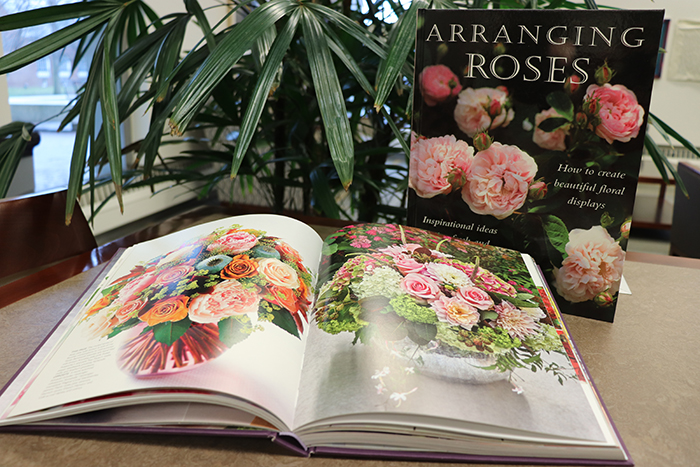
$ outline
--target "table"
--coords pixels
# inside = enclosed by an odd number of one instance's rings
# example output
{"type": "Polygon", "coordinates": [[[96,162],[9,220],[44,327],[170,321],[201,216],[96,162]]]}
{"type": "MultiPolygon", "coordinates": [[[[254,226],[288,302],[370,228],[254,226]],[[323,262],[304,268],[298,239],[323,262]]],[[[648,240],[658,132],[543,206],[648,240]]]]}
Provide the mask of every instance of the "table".
{"type": "MultiPolygon", "coordinates": [[[[699,465],[700,459],[700,357],[697,353],[697,341],[700,336],[700,281],[699,260],[630,253],[623,272],[633,294],[620,296],[614,324],[566,315],[565,320],[607,407],[637,465],[643,467],[699,465]]],[[[294,457],[266,440],[234,439],[222,437],[56,432],[52,433],[0,433],[0,466],[129,466],[133,465],[207,467],[239,465],[333,466],[377,466],[388,467],[424,465],[414,462],[294,457]]],[[[0,384],[8,381],[69,307],[86,284],[99,272],[99,268],[93,268],[0,309],[0,384]]]]}

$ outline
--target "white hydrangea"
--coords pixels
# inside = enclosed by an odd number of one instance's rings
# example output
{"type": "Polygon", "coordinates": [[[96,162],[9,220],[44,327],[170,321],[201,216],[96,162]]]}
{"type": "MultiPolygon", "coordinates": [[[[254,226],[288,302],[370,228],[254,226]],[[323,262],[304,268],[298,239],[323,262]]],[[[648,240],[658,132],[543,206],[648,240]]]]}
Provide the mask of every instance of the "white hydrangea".
{"type": "Polygon", "coordinates": [[[401,290],[399,286],[402,276],[399,272],[388,266],[384,266],[375,269],[371,274],[366,274],[360,282],[351,284],[352,291],[360,300],[375,296],[382,296],[391,299],[401,294],[401,290]]]}

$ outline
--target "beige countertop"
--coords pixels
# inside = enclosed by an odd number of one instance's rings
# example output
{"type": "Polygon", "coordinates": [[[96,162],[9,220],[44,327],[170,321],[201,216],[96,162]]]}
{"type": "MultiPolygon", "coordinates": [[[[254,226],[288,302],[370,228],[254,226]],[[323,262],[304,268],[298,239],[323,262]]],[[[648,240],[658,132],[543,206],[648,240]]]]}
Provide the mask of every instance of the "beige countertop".
{"type": "MultiPolygon", "coordinates": [[[[614,324],[570,316],[565,317],[572,335],[622,437],[638,466],[643,467],[699,465],[700,453],[698,434],[700,427],[700,360],[696,343],[700,334],[700,270],[683,267],[628,261],[623,272],[633,294],[620,296],[614,324]]],[[[0,433],[0,466],[127,466],[136,465],[159,466],[279,465],[298,466],[324,465],[339,466],[414,466],[423,464],[412,462],[294,457],[266,440],[232,439],[225,437],[148,435],[140,434],[44,432],[40,433],[0,433]]],[[[8,306],[0,310],[0,383],[8,381],[52,328],[100,268],[96,268],[8,306]]]]}

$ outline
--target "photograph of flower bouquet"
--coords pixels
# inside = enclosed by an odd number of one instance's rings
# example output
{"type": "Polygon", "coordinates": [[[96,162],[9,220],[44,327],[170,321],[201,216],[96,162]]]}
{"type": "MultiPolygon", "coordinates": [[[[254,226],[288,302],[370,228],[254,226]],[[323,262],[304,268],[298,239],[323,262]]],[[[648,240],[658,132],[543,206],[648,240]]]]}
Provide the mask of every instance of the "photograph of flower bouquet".
{"type": "Polygon", "coordinates": [[[121,349],[118,364],[123,371],[138,376],[149,376],[182,371],[215,358],[260,329],[259,322],[267,321],[298,338],[304,331],[308,317],[308,308],[312,300],[311,275],[302,262],[300,254],[286,242],[263,231],[232,226],[217,229],[206,236],[193,239],[170,252],[134,266],[127,275],[117,278],[100,291],[101,296],[82,315],[78,324],[91,338],[110,339],[123,333],[127,338],[121,349]]]}
{"type": "Polygon", "coordinates": [[[461,383],[481,384],[503,379],[510,380],[519,392],[515,370],[548,373],[561,383],[576,376],[570,364],[561,365],[542,357],[552,353],[566,355],[554,318],[547,313],[540,290],[535,287],[521,255],[515,251],[463,241],[434,233],[397,225],[364,224],[345,228],[326,240],[318,297],[314,310],[314,323],[327,334],[353,333],[355,345],[375,346],[386,349],[385,365],[380,362],[373,378],[378,394],[386,393],[400,404],[415,388],[395,392],[388,382],[389,377],[397,373],[418,373],[461,383]],[[392,361],[400,363],[398,370],[392,370],[392,361]]]}
{"type": "Polygon", "coordinates": [[[624,12],[594,12],[574,17],[571,12],[517,12],[516,24],[542,24],[541,29],[557,33],[556,40],[538,42],[521,31],[518,42],[509,39],[506,17],[478,19],[479,12],[470,12],[469,20],[483,25],[482,37],[501,30],[492,43],[480,40],[465,41],[437,41],[435,30],[448,30],[453,19],[447,12],[425,11],[432,40],[421,43],[416,64],[416,85],[409,177],[409,224],[480,242],[489,243],[530,253],[543,268],[563,312],[612,321],[624,262],[643,147],[660,27],[654,14],[624,12]],[[617,28],[636,32],[634,44],[613,35],[617,28]],[[593,34],[585,39],[567,36],[573,28],[581,35],[593,34]],[[602,43],[597,31],[606,31],[606,43],[602,43]],[[576,27],[560,26],[575,21],[576,27]]]}

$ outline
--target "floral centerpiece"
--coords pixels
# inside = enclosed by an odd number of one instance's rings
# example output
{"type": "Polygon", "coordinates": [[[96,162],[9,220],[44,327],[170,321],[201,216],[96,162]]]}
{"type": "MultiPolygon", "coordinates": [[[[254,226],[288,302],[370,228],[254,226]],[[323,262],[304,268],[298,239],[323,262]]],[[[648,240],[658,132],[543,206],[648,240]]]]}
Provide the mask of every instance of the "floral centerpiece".
{"type": "Polygon", "coordinates": [[[304,265],[298,252],[285,242],[262,231],[242,228],[235,225],[190,241],[170,252],[134,266],[128,274],[113,281],[101,291],[102,296],[85,311],[80,322],[90,337],[111,339],[124,332],[131,334],[123,349],[119,364],[126,371],[140,376],[182,370],[216,357],[254,332],[258,320],[268,321],[295,336],[300,338],[311,300],[311,275],[304,265]]]}
{"type": "MultiPolygon", "coordinates": [[[[456,366],[466,357],[491,356],[484,369],[506,374],[517,368],[553,372],[562,383],[568,371],[555,364],[547,364],[541,357],[544,352],[563,352],[562,342],[549,315],[542,310],[542,303],[529,277],[526,266],[517,252],[463,241],[411,228],[392,225],[370,225],[350,227],[331,238],[326,252],[332,255],[325,267],[326,282],[321,286],[316,306],[315,320],[318,327],[330,334],[348,332],[356,334],[354,342],[370,343],[374,341],[398,343],[393,349],[411,344],[414,349],[409,352],[415,360],[416,350],[446,356],[456,366]]],[[[429,372],[427,361],[422,357],[415,362],[429,372]]]]}

